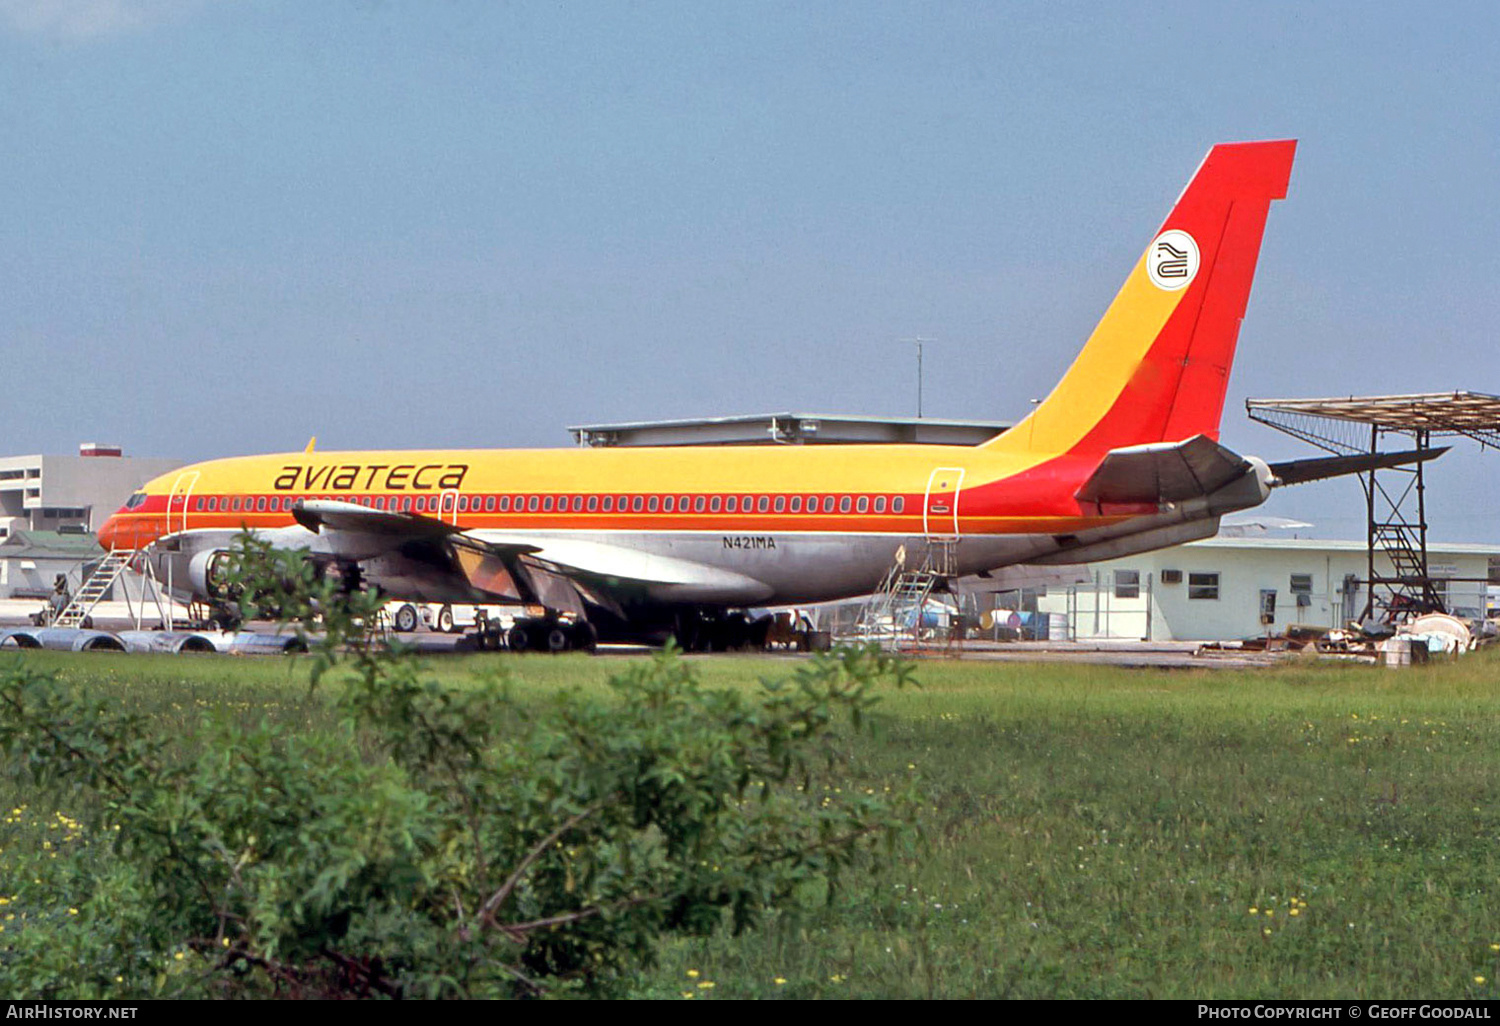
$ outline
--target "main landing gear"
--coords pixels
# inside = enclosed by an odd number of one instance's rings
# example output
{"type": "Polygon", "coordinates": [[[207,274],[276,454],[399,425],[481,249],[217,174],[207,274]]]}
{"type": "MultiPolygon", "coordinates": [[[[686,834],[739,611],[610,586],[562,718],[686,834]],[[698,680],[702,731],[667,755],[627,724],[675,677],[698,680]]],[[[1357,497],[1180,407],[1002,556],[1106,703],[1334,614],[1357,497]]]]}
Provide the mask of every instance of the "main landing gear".
{"type": "Polygon", "coordinates": [[[586,620],[544,616],[516,619],[507,630],[497,621],[485,621],[475,636],[479,649],[493,651],[501,650],[542,652],[556,654],[571,651],[593,652],[597,645],[597,630],[586,620]]]}

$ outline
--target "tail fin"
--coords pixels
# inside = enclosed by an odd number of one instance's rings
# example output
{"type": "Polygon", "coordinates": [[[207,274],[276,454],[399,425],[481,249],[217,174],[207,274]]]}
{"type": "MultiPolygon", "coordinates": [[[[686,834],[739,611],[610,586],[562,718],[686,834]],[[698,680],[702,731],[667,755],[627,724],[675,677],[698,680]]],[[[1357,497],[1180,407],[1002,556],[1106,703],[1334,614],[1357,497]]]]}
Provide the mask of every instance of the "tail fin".
{"type": "Polygon", "coordinates": [[[1102,453],[1121,447],[1185,439],[1201,434],[1217,440],[1228,376],[1254,273],[1270,201],[1285,197],[1296,140],[1219,144],[1212,148],[1069,370],[1045,401],[1016,426],[985,445],[996,450],[1041,453],[1102,453]]]}

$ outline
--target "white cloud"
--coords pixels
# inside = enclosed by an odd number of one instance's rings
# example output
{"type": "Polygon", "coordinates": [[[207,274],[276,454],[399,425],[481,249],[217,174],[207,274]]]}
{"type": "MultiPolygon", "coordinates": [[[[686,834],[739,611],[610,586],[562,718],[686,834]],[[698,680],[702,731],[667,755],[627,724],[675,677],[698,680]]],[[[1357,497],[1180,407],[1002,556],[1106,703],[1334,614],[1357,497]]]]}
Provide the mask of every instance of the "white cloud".
{"type": "Polygon", "coordinates": [[[128,33],[172,19],[199,5],[199,0],[0,0],[0,21],[18,34],[69,41],[81,41],[128,33]]]}

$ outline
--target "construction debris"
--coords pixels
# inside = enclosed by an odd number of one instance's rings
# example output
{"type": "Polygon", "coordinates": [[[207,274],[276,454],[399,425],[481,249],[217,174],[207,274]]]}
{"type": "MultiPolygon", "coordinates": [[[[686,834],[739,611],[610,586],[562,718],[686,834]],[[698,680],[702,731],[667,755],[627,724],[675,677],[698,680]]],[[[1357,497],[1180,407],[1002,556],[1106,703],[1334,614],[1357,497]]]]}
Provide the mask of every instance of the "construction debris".
{"type": "Polygon", "coordinates": [[[1449,614],[1428,613],[1393,627],[1387,624],[1351,625],[1343,630],[1311,625],[1291,625],[1285,633],[1234,641],[1206,643],[1197,650],[1197,655],[1210,656],[1219,653],[1284,653],[1383,664],[1391,668],[1422,664],[1438,658],[1454,658],[1495,640],[1497,633],[1494,621],[1469,622],[1449,614]]]}

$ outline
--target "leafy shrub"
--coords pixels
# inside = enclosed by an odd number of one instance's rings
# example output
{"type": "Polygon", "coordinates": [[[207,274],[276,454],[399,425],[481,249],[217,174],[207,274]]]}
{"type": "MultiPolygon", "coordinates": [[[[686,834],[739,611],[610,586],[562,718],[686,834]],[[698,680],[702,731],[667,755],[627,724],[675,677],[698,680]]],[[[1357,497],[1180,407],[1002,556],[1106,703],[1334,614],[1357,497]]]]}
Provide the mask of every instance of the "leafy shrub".
{"type": "Polygon", "coordinates": [[[237,545],[236,594],[247,615],[272,607],[310,642],[314,687],[333,685],[340,717],[337,728],[293,734],[210,717],[201,752],[189,759],[144,716],[119,713],[47,676],[19,669],[0,677],[0,751],[36,785],[82,787],[97,810],[90,902],[65,910],[60,872],[27,891],[28,924],[0,938],[0,991],[35,997],[98,996],[131,992],[240,996],[531,996],[562,992],[613,994],[667,934],[706,934],[727,921],[737,933],[808,890],[833,894],[843,871],[882,841],[887,852],[909,834],[911,796],[863,795],[835,804],[815,798],[839,761],[838,721],[860,724],[878,680],[908,683],[909,669],[874,651],[844,651],[801,663],[789,681],[765,684],[759,695],[705,689],[674,651],[629,666],[612,679],[607,700],[565,692],[539,707],[515,699],[498,679],[456,689],[423,679],[409,653],[379,644],[365,629],[379,610],[379,597],[345,589],[305,558],[244,538],[237,545]]]}

